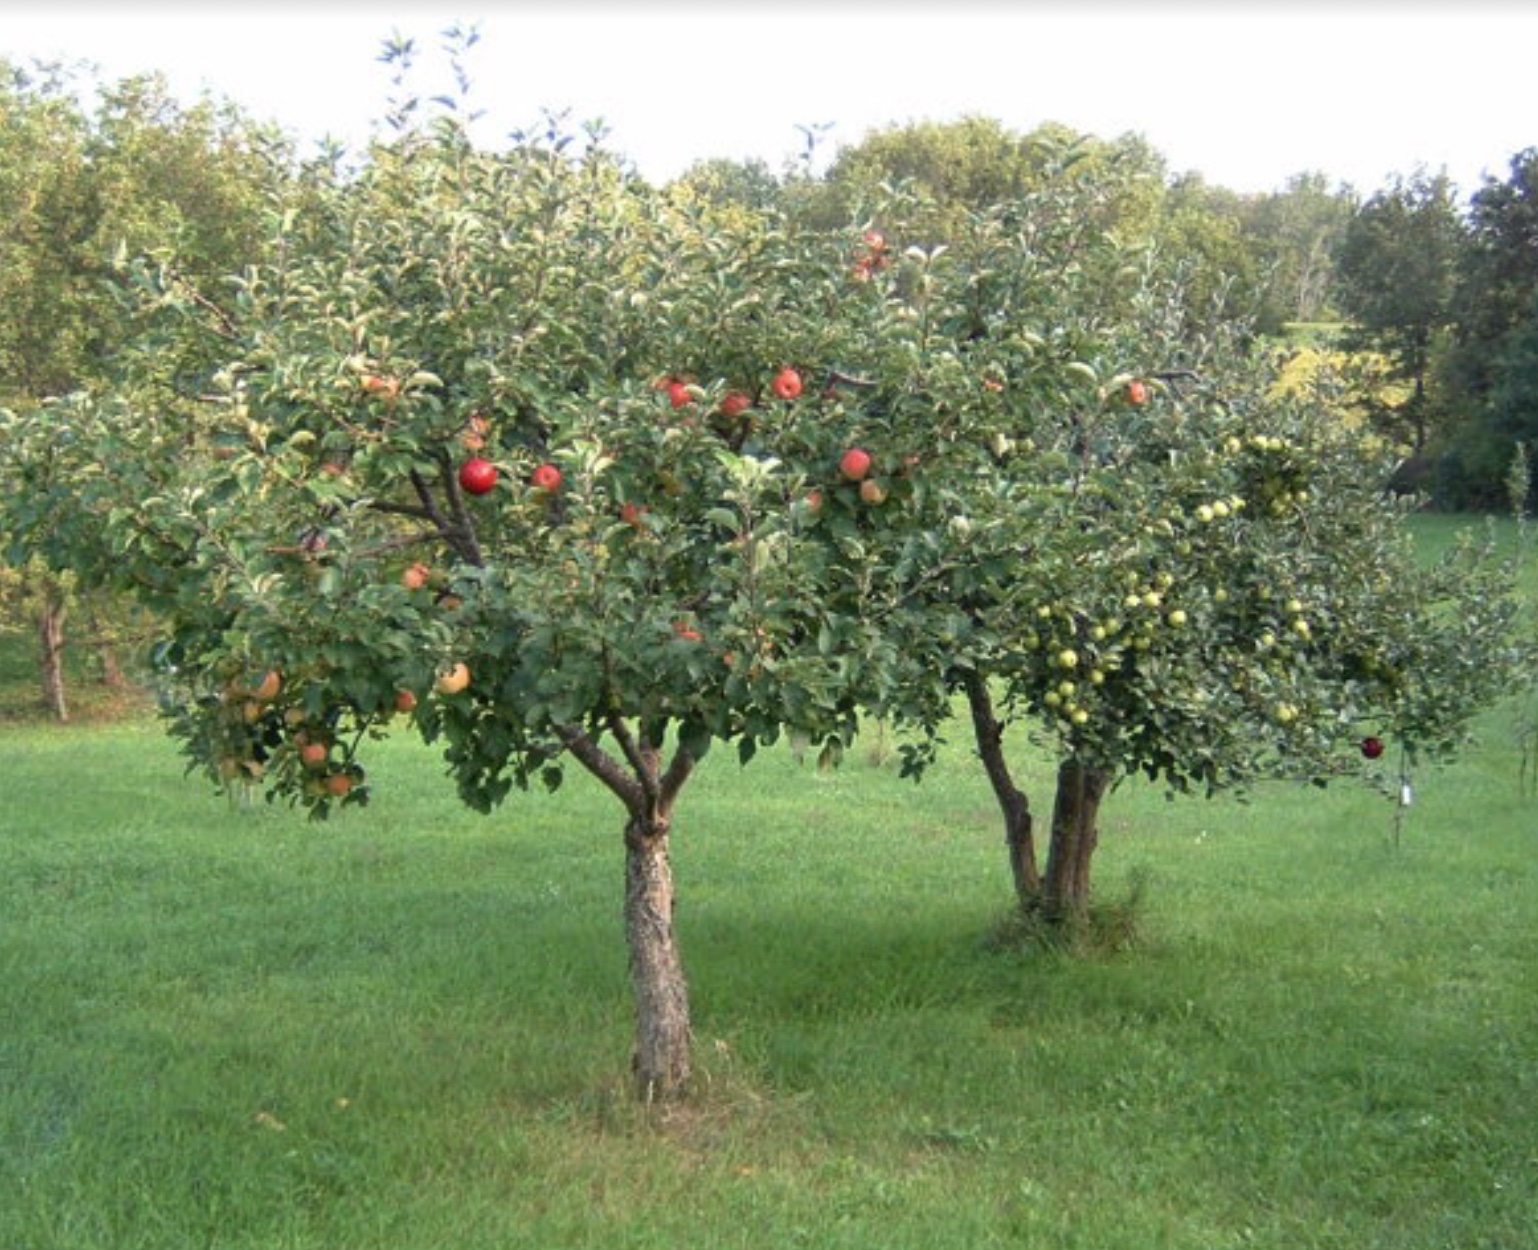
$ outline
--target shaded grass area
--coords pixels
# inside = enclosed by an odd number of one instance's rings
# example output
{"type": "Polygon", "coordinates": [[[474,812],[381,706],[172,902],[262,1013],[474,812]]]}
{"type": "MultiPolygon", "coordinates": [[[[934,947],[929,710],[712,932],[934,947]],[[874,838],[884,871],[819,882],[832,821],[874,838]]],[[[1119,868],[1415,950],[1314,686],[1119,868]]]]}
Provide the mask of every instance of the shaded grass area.
{"type": "MultiPolygon", "coordinates": [[[[986,942],[1009,896],[998,822],[978,768],[958,746],[917,789],[859,750],[827,776],[774,751],[745,771],[713,755],[685,795],[678,826],[679,925],[694,996],[702,1085],[686,1106],[647,1116],[628,1101],[629,1003],[620,918],[620,815],[606,794],[575,776],[559,794],[518,796],[490,819],[462,810],[428,751],[393,741],[371,763],[375,803],[319,826],[284,808],[234,806],[183,776],[171,746],[147,726],[0,733],[0,1245],[17,1248],[736,1246],[899,1247],[1524,1249],[1538,1218],[1538,808],[1520,798],[1504,712],[1463,764],[1425,776],[1397,848],[1388,803],[1367,788],[1267,789],[1249,801],[1179,802],[1129,782],[1106,803],[1098,886],[1110,898],[1147,881],[1140,946],[1095,959],[997,953],[986,942]]],[[[1029,776],[1044,807],[1046,763],[1029,776]]]]}

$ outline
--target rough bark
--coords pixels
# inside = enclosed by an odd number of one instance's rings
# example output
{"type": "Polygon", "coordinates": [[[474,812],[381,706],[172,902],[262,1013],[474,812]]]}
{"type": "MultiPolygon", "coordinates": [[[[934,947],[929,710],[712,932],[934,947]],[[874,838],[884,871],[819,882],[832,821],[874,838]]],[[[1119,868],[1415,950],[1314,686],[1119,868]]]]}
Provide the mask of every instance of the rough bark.
{"type": "Polygon", "coordinates": [[[639,1096],[648,1103],[672,1099],[685,1091],[692,1071],[692,1030],[686,977],[673,922],[674,888],[669,852],[672,811],[678,794],[697,761],[680,746],[664,771],[660,751],[641,741],[618,716],[607,724],[625,763],[605,751],[587,732],[572,727],[557,731],[567,750],[622,801],[629,816],[625,827],[626,871],[624,919],[637,1027],[632,1064],[639,1096]]]}
{"type": "Polygon", "coordinates": [[[49,593],[45,597],[38,623],[42,685],[45,704],[59,722],[68,721],[69,716],[64,669],[66,603],[63,597],[49,593]]]}
{"type": "Polygon", "coordinates": [[[965,688],[971,712],[977,748],[1004,820],[1006,851],[1016,896],[1022,908],[1031,910],[1041,898],[1042,882],[1036,859],[1033,832],[1033,820],[1027,795],[1014,783],[1003,748],[1004,728],[995,711],[985,677],[972,672],[965,678],[965,688]]]}
{"type": "Polygon", "coordinates": [[[667,826],[632,820],[626,830],[627,869],[624,914],[633,991],[637,1014],[637,1031],[633,1065],[639,1096],[646,1102],[667,1100],[685,1089],[691,1073],[692,1032],[687,984],[673,922],[674,894],[667,826]]]}
{"type": "Polygon", "coordinates": [[[1093,768],[1077,757],[1069,757],[1061,763],[1058,772],[1048,861],[1042,891],[1042,911],[1048,921],[1056,925],[1072,924],[1084,918],[1089,903],[1091,861],[1098,841],[1098,811],[1111,778],[1109,773],[1093,768]]]}

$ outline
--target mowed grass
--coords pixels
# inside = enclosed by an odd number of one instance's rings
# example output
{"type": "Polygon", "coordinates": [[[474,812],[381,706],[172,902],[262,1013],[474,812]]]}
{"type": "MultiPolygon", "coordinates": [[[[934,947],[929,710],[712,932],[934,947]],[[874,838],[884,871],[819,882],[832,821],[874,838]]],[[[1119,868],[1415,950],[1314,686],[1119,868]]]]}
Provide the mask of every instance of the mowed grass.
{"type": "Polygon", "coordinates": [[[1248,803],[1180,801],[1128,784],[1107,804],[1099,886],[1111,898],[1146,880],[1142,943],[1128,952],[1081,959],[993,952],[985,941],[1008,898],[997,822],[977,767],[959,747],[916,789],[861,749],[829,776],[777,750],[745,771],[714,755],[686,796],[678,827],[679,923],[696,1006],[702,1089],[685,1107],[646,1117],[630,1103],[624,1078],[631,1022],[619,908],[622,875],[618,809],[580,777],[557,795],[520,795],[490,819],[462,810],[430,752],[400,740],[375,758],[376,803],[319,825],[283,808],[233,806],[182,771],[154,724],[0,732],[0,1245],[12,1250],[208,1247],[988,1247],[1526,1248],[1538,1220],[1538,803],[1521,798],[1501,713],[1465,762],[1424,776],[1397,847],[1388,802],[1368,788],[1267,789],[1248,803]]]}
{"type": "MultiPolygon", "coordinates": [[[[1460,1250],[1531,1250],[1538,1221],[1538,799],[1521,795],[1514,707],[1486,717],[1476,746],[1455,766],[1423,771],[1397,839],[1392,804],[1373,786],[1266,787],[1248,799],[1166,801],[1159,790],[1128,782],[1106,803],[1096,887],[1109,900],[1143,889],[1138,944],[1083,958],[993,950],[988,940],[1009,900],[999,823],[979,768],[960,739],[920,787],[900,780],[875,734],[829,775],[777,749],[742,771],[725,751],[710,758],[685,794],[677,825],[678,924],[693,991],[701,1083],[687,1104],[646,1115],[631,1102],[625,1077],[632,1022],[620,917],[620,815],[611,797],[577,774],[557,795],[518,795],[491,818],[463,810],[433,753],[404,739],[383,744],[370,761],[375,803],[318,825],[283,807],[234,805],[191,778],[153,720],[63,729],[0,724],[0,1250],[732,1247],[1460,1250]]],[[[1048,762],[1022,747],[1038,813],[1050,809],[1048,762]]],[[[1454,527],[1430,520],[1424,534],[1436,546],[1454,527]]]]}

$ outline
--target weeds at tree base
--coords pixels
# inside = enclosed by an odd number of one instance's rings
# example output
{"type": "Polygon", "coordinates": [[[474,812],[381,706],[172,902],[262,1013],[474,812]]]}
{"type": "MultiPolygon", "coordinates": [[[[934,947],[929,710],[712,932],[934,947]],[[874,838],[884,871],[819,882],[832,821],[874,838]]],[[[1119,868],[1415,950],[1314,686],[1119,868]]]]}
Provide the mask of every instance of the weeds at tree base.
{"type": "Polygon", "coordinates": [[[989,952],[1014,954],[1053,953],[1079,957],[1124,953],[1142,946],[1147,886],[1146,874],[1138,874],[1133,877],[1124,896],[1091,902],[1085,909],[1064,915],[1050,915],[1039,902],[1023,903],[1009,910],[996,924],[984,943],[989,952]]]}

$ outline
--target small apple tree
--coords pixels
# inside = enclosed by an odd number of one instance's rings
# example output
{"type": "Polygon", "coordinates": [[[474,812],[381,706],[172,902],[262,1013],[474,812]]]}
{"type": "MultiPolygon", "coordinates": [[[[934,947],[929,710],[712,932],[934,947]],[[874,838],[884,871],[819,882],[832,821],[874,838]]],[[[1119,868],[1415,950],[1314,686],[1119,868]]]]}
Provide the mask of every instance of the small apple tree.
{"type": "Polygon", "coordinates": [[[622,803],[627,875],[624,914],[637,1012],[636,1077],[644,1097],[669,1097],[690,1075],[688,990],[672,922],[671,831],[679,794],[713,742],[734,742],[743,761],[790,729],[837,755],[866,707],[932,722],[946,691],[929,615],[966,624],[933,590],[950,571],[936,539],[965,479],[991,455],[935,416],[938,373],[923,352],[926,257],[903,261],[914,298],[890,302],[856,272],[888,265],[884,242],[856,231],[810,231],[770,213],[723,211],[637,184],[603,151],[534,140],[501,155],[474,151],[454,125],[378,147],[355,177],[310,176],[272,203],[272,264],[247,270],[223,294],[192,288],[171,269],[139,264],[132,274],[147,332],[126,355],[121,388],[56,404],[33,434],[68,431],[68,455],[48,458],[30,534],[42,534],[45,515],[75,514],[77,535],[101,533],[112,568],[163,615],[169,634],[158,650],[169,718],[191,759],[220,780],[291,797],[319,815],[368,802],[367,743],[397,716],[440,744],[465,801],[488,810],[517,786],[556,785],[574,759],[622,803]]]}
{"type": "Polygon", "coordinates": [[[1004,816],[1012,875],[1022,908],[1053,926],[1075,924],[1085,914],[1100,802],[1121,777],[1141,773],[1178,791],[1218,789],[1273,775],[1318,781],[1362,768],[1357,748],[1364,735],[1396,742],[1411,759],[1448,754],[1475,713],[1503,694],[1519,657],[1510,632],[1515,608],[1510,571],[1471,545],[1434,569],[1416,561],[1400,504],[1383,489],[1392,467],[1371,438],[1329,409],[1274,395],[1267,376],[1214,327],[1207,342],[1192,341],[1178,284],[1107,238],[1064,236],[1044,257],[1029,228],[1041,206],[1027,199],[973,215],[929,267],[926,354],[974,384],[931,399],[966,440],[992,446],[994,459],[957,484],[959,512],[933,557],[951,571],[936,593],[966,619],[944,671],[966,698],[976,743],[1004,816]],[[1044,866],[1039,862],[1029,798],[1016,783],[1004,748],[1007,727],[1026,723],[1060,761],[1044,866]],[[1112,321],[1085,275],[1120,271],[1130,290],[1112,321]],[[1039,357],[1064,350],[1073,356],[1044,389],[1039,357]]]}

